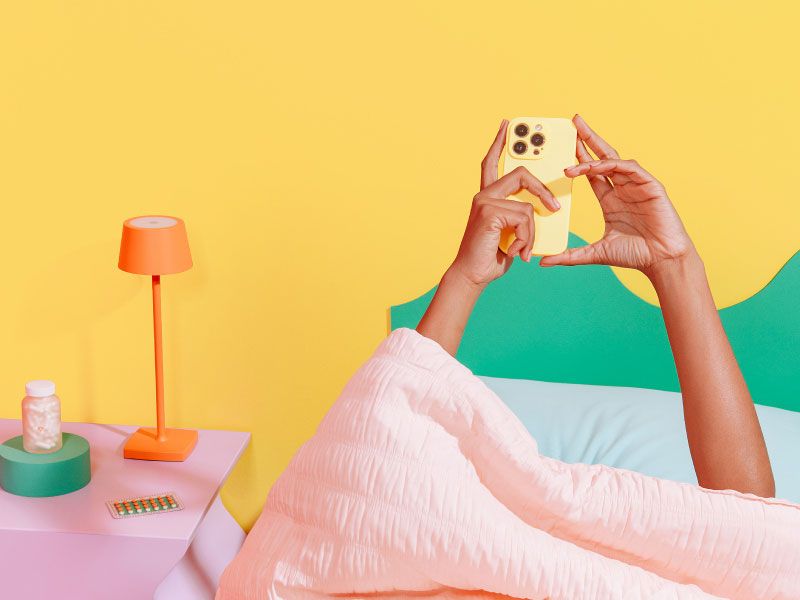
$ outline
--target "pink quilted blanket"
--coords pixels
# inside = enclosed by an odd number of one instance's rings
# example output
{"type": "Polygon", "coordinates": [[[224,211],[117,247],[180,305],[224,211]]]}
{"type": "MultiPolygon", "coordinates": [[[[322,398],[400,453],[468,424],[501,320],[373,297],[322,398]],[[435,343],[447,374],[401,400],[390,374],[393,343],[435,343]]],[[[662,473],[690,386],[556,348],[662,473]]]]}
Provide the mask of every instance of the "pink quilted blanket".
{"type": "Polygon", "coordinates": [[[712,491],[603,466],[571,465],[538,455],[536,443],[512,412],[476,377],[432,341],[409,329],[393,332],[351,380],[312,438],[302,447],[272,489],[262,513],[239,554],[223,574],[216,600],[250,600],[268,598],[318,598],[326,595],[394,597],[425,596],[459,598],[504,596],[550,600],[646,598],[732,598],[745,600],[800,598],[800,505],[728,491],[712,491]]]}

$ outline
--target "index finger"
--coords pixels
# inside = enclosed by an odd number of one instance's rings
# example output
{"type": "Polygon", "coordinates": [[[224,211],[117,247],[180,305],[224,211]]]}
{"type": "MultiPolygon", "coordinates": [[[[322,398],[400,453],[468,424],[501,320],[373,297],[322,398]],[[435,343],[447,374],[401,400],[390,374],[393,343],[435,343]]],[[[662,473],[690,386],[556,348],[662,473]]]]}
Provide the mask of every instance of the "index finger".
{"type": "Polygon", "coordinates": [[[484,189],[480,194],[497,198],[505,198],[523,189],[527,190],[539,198],[548,209],[552,211],[560,210],[561,206],[550,190],[524,167],[520,166],[502,177],[484,189]]]}
{"type": "MultiPolygon", "coordinates": [[[[620,175],[637,184],[647,184],[655,181],[654,177],[640,166],[636,161],[615,159],[616,160],[604,160],[581,163],[577,165],[571,166],[564,170],[566,176],[571,178],[584,175],[588,177],[602,175],[611,177],[613,182],[616,175],[620,175]]],[[[624,183],[625,179],[619,182],[624,183]]]]}
{"type": "Polygon", "coordinates": [[[505,137],[508,124],[508,120],[503,119],[495,138],[481,164],[481,180],[480,189],[483,189],[497,180],[499,160],[502,150],[505,144],[505,137]]]}
{"type": "Polygon", "coordinates": [[[580,115],[576,114],[573,119],[578,135],[600,159],[619,159],[617,151],[593,130],[580,115]]]}

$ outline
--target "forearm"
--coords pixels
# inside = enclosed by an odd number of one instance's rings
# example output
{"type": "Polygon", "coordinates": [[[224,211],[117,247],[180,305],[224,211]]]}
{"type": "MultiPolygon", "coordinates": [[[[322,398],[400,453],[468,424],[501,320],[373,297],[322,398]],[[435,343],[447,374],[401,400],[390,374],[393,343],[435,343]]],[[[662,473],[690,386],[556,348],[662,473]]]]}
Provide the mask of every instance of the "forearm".
{"type": "Polygon", "coordinates": [[[765,443],[753,402],[718,315],[707,280],[703,263],[693,250],[686,258],[669,262],[649,275],[659,297],[681,387],[688,441],[699,484],[710,489],[732,489],[764,496],[774,496],[774,481],[765,443]]]}
{"type": "Polygon", "coordinates": [[[439,343],[448,353],[455,356],[461,341],[467,322],[476,302],[484,287],[471,282],[451,268],[444,275],[429,306],[417,327],[417,331],[422,335],[439,343]]]}

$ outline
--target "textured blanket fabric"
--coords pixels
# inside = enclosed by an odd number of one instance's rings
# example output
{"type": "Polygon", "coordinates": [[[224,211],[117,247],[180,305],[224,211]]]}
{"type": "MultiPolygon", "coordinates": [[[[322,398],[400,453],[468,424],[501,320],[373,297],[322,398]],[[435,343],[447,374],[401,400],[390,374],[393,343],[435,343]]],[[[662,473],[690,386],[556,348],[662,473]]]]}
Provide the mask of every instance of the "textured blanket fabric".
{"type": "Polygon", "coordinates": [[[552,600],[646,598],[692,598],[779,599],[800,598],[800,505],[727,491],[719,492],[600,466],[566,464],[538,455],[536,443],[511,411],[484,384],[434,342],[408,329],[393,332],[348,384],[313,436],[299,451],[270,492],[263,511],[240,552],[222,576],[216,600],[253,600],[267,598],[316,598],[326,595],[394,597],[423,596],[458,598],[505,596],[552,600]]]}

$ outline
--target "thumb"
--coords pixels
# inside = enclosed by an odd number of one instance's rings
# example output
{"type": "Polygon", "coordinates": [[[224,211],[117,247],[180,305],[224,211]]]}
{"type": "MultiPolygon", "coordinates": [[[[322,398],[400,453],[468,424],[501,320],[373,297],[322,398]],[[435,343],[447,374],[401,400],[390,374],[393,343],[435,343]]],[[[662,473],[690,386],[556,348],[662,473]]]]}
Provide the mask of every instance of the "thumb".
{"type": "Polygon", "coordinates": [[[546,267],[551,266],[569,266],[593,264],[604,264],[602,254],[599,250],[599,242],[585,246],[568,249],[560,254],[542,257],[540,261],[540,266],[546,267]]]}

